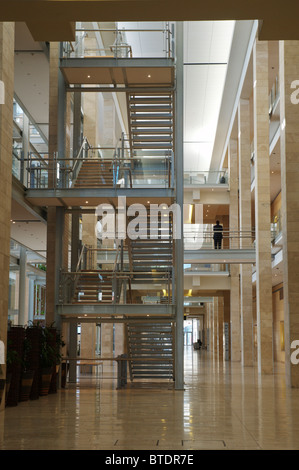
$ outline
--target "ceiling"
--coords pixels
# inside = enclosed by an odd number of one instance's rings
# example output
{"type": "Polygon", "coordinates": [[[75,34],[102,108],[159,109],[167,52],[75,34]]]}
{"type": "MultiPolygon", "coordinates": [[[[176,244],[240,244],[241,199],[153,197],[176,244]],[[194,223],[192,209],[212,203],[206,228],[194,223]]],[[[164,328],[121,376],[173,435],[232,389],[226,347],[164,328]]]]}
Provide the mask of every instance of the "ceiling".
{"type": "Polygon", "coordinates": [[[167,18],[172,21],[183,21],[248,20],[257,19],[260,23],[259,36],[261,40],[298,40],[299,36],[298,27],[298,5],[292,0],[286,0],[282,2],[278,0],[269,0],[249,2],[241,2],[237,0],[215,0],[211,2],[200,2],[196,0],[186,0],[182,2],[174,2],[170,0],[149,0],[145,1],[135,0],[103,0],[99,1],[91,0],[61,0],[57,1],[33,0],[12,0],[1,3],[0,21],[18,21],[27,22],[35,39],[41,41],[58,41],[71,39],[74,32],[74,21],[163,21],[167,18]]]}
{"type": "Polygon", "coordinates": [[[229,21],[220,22],[215,21],[211,22],[186,22],[184,30],[184,161],[185,169],[202,171],[209,170],[218,120],[222,99],[235,22],[229,21]]]}

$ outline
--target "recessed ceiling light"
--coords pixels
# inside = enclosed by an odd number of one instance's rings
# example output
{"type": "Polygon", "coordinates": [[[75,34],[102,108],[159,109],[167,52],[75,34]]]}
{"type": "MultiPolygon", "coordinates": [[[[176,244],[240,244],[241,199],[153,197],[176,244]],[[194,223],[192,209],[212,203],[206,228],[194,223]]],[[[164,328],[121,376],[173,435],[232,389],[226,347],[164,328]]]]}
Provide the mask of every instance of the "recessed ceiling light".
{"type": "Polygon", "coordinates": [[[87,78],[91,78],[90,74],[89,76],[88,74],[87,78]]]}
{"type": "Polygon", "coordinates": [[[149,78],[151,78],[151,75],[149,74],[146,76],[149,78]]]}

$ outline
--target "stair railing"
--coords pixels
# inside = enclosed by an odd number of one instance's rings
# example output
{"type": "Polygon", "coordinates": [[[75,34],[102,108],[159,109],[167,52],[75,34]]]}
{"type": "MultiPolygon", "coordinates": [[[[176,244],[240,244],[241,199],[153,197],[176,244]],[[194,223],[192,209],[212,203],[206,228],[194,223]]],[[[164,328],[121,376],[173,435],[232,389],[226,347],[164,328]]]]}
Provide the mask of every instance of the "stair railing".
{"type": "Polygon", "coordinates": [[[84,267],[86,267],[86,261],[87,249],[86,245],[83,244],[81,250],[78,260],[75,273],[73,285],[73,291],[71,296],[71,300],[73,298],[76,291],[79,280],[79,273],[82,268],[82,260],[83,262],[84,267]]]}
{"type": "Polygon", "coordinates": [[[84,160],[87,159],[88,155],[88,151],[91,147],[86,137],[84,137],[80,148],[77,156],[74,160],[72,168],[72,186],[74,186],[74,182],[75,183],[84,160]]]}
{"type": "Polygon", "coordinates": [[[125,143],[127,139],[125,134],[123,132],[121,137],[116,146],[114,154],[113,170],[113,174],[114,178],[112,179],[115,187],[119,178],[120,174],[123,174],[124,182],[126,188],[127,186],[127,172],[129,175],[129,187],[132,188],[132,160],[129,154],[128,158],[125,157],[125,152],[130,149],[125,147],[125,143]]]}
{"type": "MultiPolygon", "coordinates": [[[[76,268],[76,273],[80,270],[81,266],[81,262],[82,262],[84,256],[86,256],[86,253],[87,249],[86,245],[83,244],[81,250],[78,260],[76,268]]],[[[86,259],[85,262],[86,264],[86,259]]]]}

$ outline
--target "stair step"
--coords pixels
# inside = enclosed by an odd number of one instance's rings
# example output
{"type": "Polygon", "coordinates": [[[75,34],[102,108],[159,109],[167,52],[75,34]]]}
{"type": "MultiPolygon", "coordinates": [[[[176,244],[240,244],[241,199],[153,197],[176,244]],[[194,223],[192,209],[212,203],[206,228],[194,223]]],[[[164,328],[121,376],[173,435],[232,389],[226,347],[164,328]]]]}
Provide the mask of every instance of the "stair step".
{"type": "Polygon", "coordinates": [[[173,135],[173,131],[172,128],[159,128],[141,129],[143,130],[139,129],[134,128],[133,130],[132,128],[132,135],[139,134],[161,135],[168,134],[172,136],[173,135]]]}
{"type": "Polygon", "coordinates": [[[173,118],[172,113],[156,113],[152,112],[154,113],[142,113],[138,114],[136,113],[132,113],[130,116],[130,120],[135,120],[133,121],[140,120],[154,120],[152,119],[159,120],[163,120],[167,119],[168,120],[173,118]]]}
{"type": "Polygon", "coordinates": [[[134,135],[133,138],[133,143],[138,142],[144,142],[148,143],[148,142],[152,143],[153,142],[172,142],[172,138],[168,136],[147,136],[137,135],[139,136],[134,135]]]}
{"type": "Polygon", "coordinates": [[[130,103],[130,105],[142,104],[146,105],[147,104],[172,104],[172,98],[170,97],[147,97],[141,96],[143,97],[131,97],[129,101],[130,103]]]}
{"type": "Polygon", "coordinates": [[[135,122],[131,122],[131,127],[134,128],[148,128],[152,127],[159,128],[172,128],[173,124],[172,120],[166,121],[165,120],[161,121],[156,121],[142,120],[144,121],[135,122]]]}

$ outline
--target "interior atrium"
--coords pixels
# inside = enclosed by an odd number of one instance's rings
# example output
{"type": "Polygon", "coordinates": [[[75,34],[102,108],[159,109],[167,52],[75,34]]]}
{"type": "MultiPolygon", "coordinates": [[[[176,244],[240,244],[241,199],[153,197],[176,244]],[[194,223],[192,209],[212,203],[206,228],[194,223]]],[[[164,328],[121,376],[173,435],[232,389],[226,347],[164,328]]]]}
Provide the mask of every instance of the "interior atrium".
{"type": "Polygon", "coordinates": [[[134,11],[124,2],[76,2],[30,1],[12,0],[0,14],[0,450],[143,450],[162,451],[298,449],[299,411],[299,251],[298,246],[299,56],[299,35],[295,19],[278,9],[252,12],[248,6],[224,13],[186,4],[186,14],[166,2],[136,2],[134,11]],[[24,3],[35,9],[33,17],[24,3]]]}

